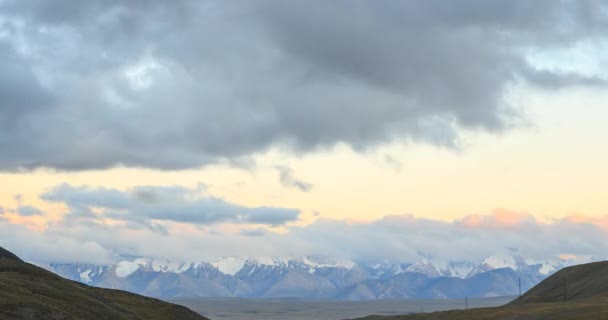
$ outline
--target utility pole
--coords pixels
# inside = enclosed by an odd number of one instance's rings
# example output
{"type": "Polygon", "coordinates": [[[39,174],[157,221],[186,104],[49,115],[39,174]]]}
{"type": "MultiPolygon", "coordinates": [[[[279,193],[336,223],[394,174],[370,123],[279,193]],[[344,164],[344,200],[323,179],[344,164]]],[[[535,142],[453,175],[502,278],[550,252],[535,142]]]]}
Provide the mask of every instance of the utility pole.
{"type": "Polygon", "coordinates": [[[518,296],[521,297],[522,293],[521,286],[521,279],[519,276],[518,280],[518,284],[519,292],[518,296]]]}
{"type": "Polygon", "coordinates": [[[465,296],[465,310],[469,309],[468,308],[468,296],[465,296]]]}

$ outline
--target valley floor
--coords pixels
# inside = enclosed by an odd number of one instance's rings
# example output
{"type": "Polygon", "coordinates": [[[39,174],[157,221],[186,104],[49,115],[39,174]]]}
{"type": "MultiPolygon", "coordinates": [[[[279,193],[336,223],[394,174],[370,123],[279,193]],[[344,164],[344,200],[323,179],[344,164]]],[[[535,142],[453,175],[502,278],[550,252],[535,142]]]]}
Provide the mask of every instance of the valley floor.
{"type": "MultiPolygon", "coordinates": [[[[170,300],[171,302],[183,305],[213,320],[295,320],[337,320],[367,316],[372,314],[379,315],[397,315],[423,311],[428,312],[458,309],[464,308],[464,299],[408,300],[345,301],[280,299],[240,299],[236,298],[216,299],[208,299],[194,298],[192,299],[180,299],[170,300]]],[[[470,299],[469,306],[476,308],[498,306],[511,301],[514,297],[496,297],[498,298],[470,299]]]]}
{"type": "Polygon", "coordinates": [[[358,320],[512,320],[599,320],[608,319],[608,295],[602,295],[593,298],[564,302],[538,303],[533,303],[500,307],[472,309],[470,310],[456,310],[441,312],[394,316],[370,316],[357,319],[358,320]]]}

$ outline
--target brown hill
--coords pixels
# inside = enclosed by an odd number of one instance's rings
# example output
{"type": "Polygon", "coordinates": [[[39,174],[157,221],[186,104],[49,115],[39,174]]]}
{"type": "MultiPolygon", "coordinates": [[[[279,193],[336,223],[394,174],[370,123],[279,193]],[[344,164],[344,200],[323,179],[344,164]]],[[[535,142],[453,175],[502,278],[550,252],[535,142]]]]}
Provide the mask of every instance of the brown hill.
{"type": "Polygon", "coordinates": [[[185,307],[154,299],[122,291],[96,288],[65,279],[33,265],[24,262],[15,255],[0,247],[0,319],[15,320],[23,319],[50,320],[94,320],[125,320],[129,319],[146,320],[164,320],[168,319],[191,320],[205,320],[205,318],[185,307]]]}
{"type": "Polygon", "coordinates": [[[457,310],[441,312],[395,316],[370,316],[362,319],[373,320],[489,320],[507,319],[532,320],[549,319],[553,320],[588,319],[608,319],[608,262],[597,262],[565,268],[554,274],[537,285],[519,298],[502,307],[473,309],[469,310],[457,310]]]}
{"type": "Polygon", "coordinates": [[[22,262],[22,260],[17,256],[11,252],[1,247],[0,248],[0,260],[2,259],[6,259],[11,260],[18,261],[22,262]]]}
{"type": "Polygon", "coordinates": [[[608,261],[603,261],[564,268],[543,281],[531,289],[519,298],[509,304],[513,305],[535,303],[558,302],[579,300],[589,298],[608,293],[608,261]]]}

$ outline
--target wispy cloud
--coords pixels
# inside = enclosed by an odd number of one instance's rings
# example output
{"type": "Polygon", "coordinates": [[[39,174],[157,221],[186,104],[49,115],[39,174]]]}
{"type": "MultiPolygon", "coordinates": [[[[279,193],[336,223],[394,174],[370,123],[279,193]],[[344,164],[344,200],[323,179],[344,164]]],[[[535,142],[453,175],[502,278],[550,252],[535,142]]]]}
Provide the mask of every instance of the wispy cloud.
{"type": "Polygon", "coordinates": [[[26,205],[25,206],[21,206],[16,209],[15,212],[16,213],[22,216],[40,216],[44,214],[41,210],[35,207],[26,205]]]}
{"type": "Polygon", "coordinates": [[[294,171],[290,167],[284,166],[277,166],[276,168],[279,173],[279,180],[282,186],[289,188],[295,188],[303,192],[307,192],[314,188],[312,184],[300,179],[295,176],[294,171]]]}

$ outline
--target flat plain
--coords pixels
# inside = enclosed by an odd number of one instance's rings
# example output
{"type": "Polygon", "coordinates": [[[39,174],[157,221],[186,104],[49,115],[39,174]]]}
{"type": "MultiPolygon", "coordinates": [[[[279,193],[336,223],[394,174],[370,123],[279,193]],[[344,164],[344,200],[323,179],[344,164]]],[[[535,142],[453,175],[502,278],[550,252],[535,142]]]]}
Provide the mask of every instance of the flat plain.
{"type": "MultiPolygon", "coordinates": [[[[391,300],[357,301],[300,300],[290,299],[249,299],[227,298],[219,299],[193,298],[171,300],[171,302],[183,305],[213,320],[282,320],[286,319],[293,320],[335,320],[348,319],[373,315],[396,315],[412,313],[463,309],[465,305],[464,299],[426,300],[391,300]]],[[[498,297],[494,298],[468,299],[469,308],[476,308],[500,306],[511,301],[514,297],[498,297]]]]}

